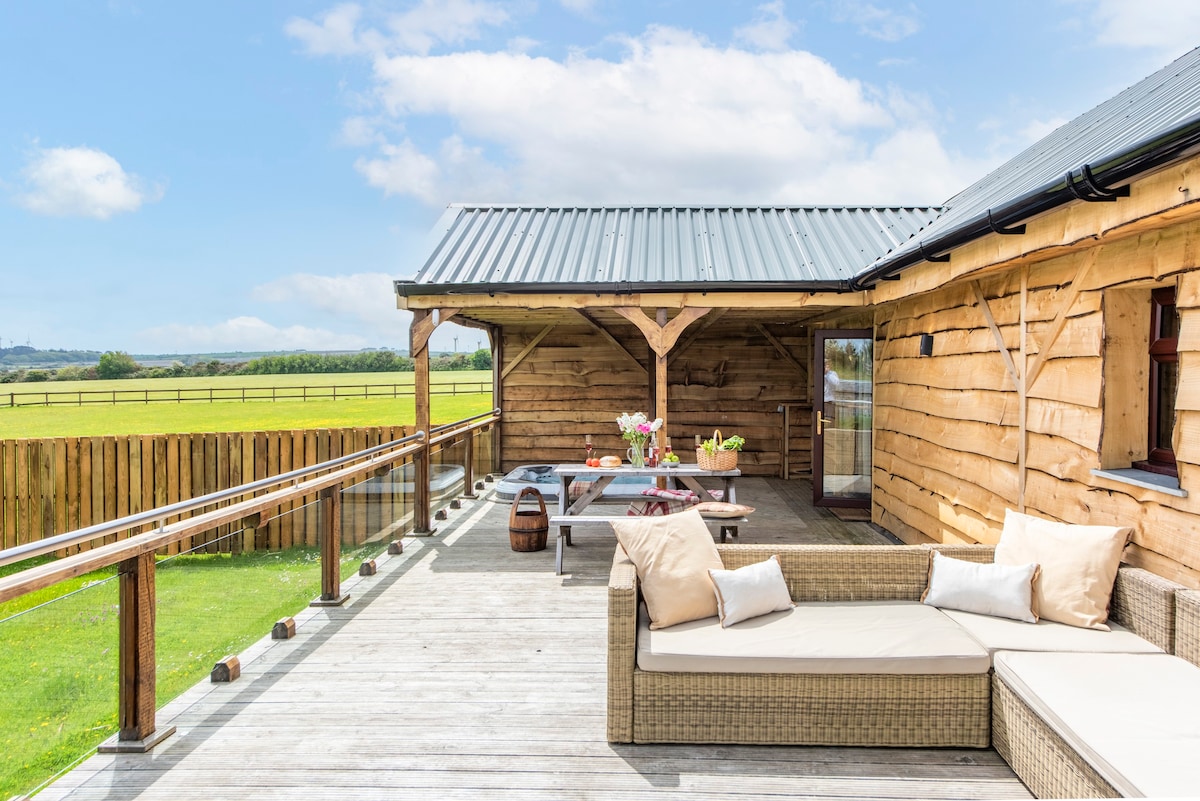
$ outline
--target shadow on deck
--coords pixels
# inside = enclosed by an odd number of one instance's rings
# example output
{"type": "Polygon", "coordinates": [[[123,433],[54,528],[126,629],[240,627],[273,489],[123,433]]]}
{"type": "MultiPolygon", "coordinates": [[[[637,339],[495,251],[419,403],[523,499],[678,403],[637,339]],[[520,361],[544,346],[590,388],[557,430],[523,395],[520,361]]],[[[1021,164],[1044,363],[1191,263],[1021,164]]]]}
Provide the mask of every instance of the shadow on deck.
{"type": "MultiPolygon", "coordinates": [[[[994,751],[962,749],[889,749],[609,744],[605,740],[606,583],[615,540],[601,529],[578,530],[562,576],[554,576],[553,531],[547,551],[515,554],[508,545],[508,504],[483,499],[465,503],[431,538],[407,539],[403,556],[379,559],[379,574],[344,584],[352,600],[343,608],[305,611],[297,617],[297,636],[291,641],[262,640],[242,654],[243,678],[230,685],[199,684],[159,712],[159,725],[175,724],[179,731],[149,755],[96,755],[37,796],[44,799],[378,798],[494,799],[967,798],[1029,798],[1029,794],[994,751]]],[[[739,484],[739,499],[758,508],[740,537],[745,542],[882,542],[886,539],[866,523],[846,523],[804,502],[805,484],[748,478],[739,484]]]]}

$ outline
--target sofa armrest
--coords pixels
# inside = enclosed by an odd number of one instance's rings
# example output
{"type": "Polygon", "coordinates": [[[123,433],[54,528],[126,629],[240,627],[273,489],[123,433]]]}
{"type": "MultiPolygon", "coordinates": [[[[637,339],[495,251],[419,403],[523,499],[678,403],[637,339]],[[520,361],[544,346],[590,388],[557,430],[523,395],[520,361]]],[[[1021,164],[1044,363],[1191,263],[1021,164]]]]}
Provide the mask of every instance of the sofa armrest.
{"type": "Polygon", "coordinates": [[[1200,590],[1181,590],[1175,594],[1176,610],[1176,627],[1175,654],[1200,667],[1200,590]]]}
{"type": "Polygon", "coordinates": [[[613,562],[608,589],[607,720],[607,738],[609,742],[633,742],[633,676],[636,660],[638,582],[635,568],[623,550],[618,546],[613,562]]]}
{"type": "Polygon", "coordinates": [[[1175,653],[1175,631],[1176,625],[1175,594],[1184,588],[1179,584],[1140,568],[1122,567],[1118,570],[1110,606],[1110,619],[1169,653],[1175,653]]]}

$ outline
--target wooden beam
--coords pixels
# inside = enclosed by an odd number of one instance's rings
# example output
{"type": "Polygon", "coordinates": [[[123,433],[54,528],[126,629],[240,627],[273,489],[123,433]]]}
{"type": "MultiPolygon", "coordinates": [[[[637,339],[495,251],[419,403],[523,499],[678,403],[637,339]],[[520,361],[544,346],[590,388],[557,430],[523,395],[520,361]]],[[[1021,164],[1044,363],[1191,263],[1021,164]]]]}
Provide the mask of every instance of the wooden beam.
{"type": "MultiPolygon", "coordinates": [[[[976,280],[971,282],[979,307],[993,336],[1015,390],[1020,392],[1022,384],[1020,375],[1005,342],[979,282],[976,280]]],[[[1022,324],[1022,341],[1024,338],[1024,328],[1022,324]]]]}
{"type": "Polygon", "coordinates": [[[691,307],[685,308],[673,319],[663,326],[651,320],[640,307],[617,307],[613,309],[641,330],[651,349],[659,356],[665,358],[688,326],[709,312],[711,308],[691,307]]]}
{"type": "Polygon", "coordinates": [[[783,342],[774,335],[761,323],[755,323],[755,327],[768,341],[782,358],[790,364],[807,380],[808,374],[806,367],[790,354],[783,342]]]}
{"type": "MultiPolygon", "coordinates": [[[[699,292],[624,294],[600,294],[583,292],[566,294],[520,293],[482,293],[470,295],[455,294],[452,299],[463,309],[510,308],[545,309],[556,308],[563,309],[632,307],[643,308],[684,308],[688,307],[723,308],[734,310],[757,309],[832,309],[834,315],[841,309],[863,308],[869,305],[866,292],[764,292],[760,293],[707,291],[699,292]]],[[[398,307],[409,310],[438,308],[447,301],[447,296],[439,295],[398,297],[398,307]]]]}
{"type": "Polygon", "coordinates": [[[501,374],[501,379],[506,378],[537,346],[554,328],[555,324],[551,323],[538,332],[527,346],[521,350],[508,366],[504,368],[501,374]]]}
{"type": "Polygon", "coordinates": [[[676,360],[716,322],[729,310],[725,308],[714,308],[708,315],[679,342],[668,357],[668,366],[676,360]]]}
{"type": "Polygon", "coordinates": [[[1095,247],[1087,252],[1079,269],[1050,327],[1046,333],[1045,341],[1039,343],[1039,351],[1026,377],[1026,387],[1027,391],[1036,382],[1045,364],[1054,345],[1066,324],[1068,313],[1082,289],[1082,285],[1096,261],[1101,247],[1095,247]]]}
{"type": "Polygon", "coordinates": [[[410,357],[415,358],[418,353],[426,348],[430,337],[438,325],[449,320],[461,311],[461,308],[446,308],[437,307],[428,309],[421,309],[426,313],[419,316],[414,310],[414,318],[410,331],[410,357]]]}
{"type": "Polygon", "coordinates": [[[621,354],[625,357],[640,370],[643,375],[648,375],[647,368],[598,321],[584,310],[576,309],[576,313],[581,317],[621,354]]]}

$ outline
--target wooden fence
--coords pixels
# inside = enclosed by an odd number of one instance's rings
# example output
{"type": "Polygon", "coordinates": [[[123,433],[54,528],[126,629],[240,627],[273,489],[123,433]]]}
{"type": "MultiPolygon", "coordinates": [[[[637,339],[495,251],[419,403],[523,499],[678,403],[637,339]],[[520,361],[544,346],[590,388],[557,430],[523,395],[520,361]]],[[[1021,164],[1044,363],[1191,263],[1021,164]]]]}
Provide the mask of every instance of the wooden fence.
{"type": "MultiPolygon", "coordinates": [[[[403,426],[361,428],[0,440],[0,550],[315,464],[404,437],[410,432],[403,426]]],[[[317,544],[318,509],[315,495],[285,505],[275,517],[230,524],[169,547],[171,553],[203,545],[210,551],[275,549],[317,544]]],[[[351,487],[343,506],[343,532],[356,543],[371,538],[411,513],[413,499],[400,482],[377,478],[386,485],[368,493],[351,487]]],[[[492,466],[491,434],[477,438],[473,459],[476,472],[487,472],[492,466]]],[[[432,454],[433,464],[461,461],[462,444],[432,454]]]]}
{"type": "MultiPolygon", "coordinates": [[[[0,407],[116,405],[120,404],[241,402],[264,401],[301,401],[396,398],[414,397],[414,387],[412,383],[392,384],[355,385],[163,388],[157,389],[52,390],[0,393],[0,407]]],[[[489,394],[492,390],[491,382],[441,382],[430,385],[431,395],[489,394]]]]}

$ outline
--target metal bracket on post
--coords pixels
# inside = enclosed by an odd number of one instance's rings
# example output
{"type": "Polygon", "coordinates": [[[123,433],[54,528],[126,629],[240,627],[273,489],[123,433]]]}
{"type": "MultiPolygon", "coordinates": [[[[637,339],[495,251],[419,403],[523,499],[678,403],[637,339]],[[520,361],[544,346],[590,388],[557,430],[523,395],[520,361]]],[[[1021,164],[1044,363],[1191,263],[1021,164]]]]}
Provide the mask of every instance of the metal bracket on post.
{"type": "Polygon", "coordinates": [[[176,731],[174,725],[158,729],[155,721],[156,695],[155,620],[155,554],[149,551],[119,563],[119,734],[98,747],[99,753],[145,753],[176,731]]]}
{"type": "Polygon", "coordinates": [[[340,586],[341,501],[340,486],[332,486],[321,490],[319,495],[321,572],[322,591],[320,597],[309,603],[312,607],[326,607],[343,605],[349,598],[349,594],[342,594],[340,586]]]}

